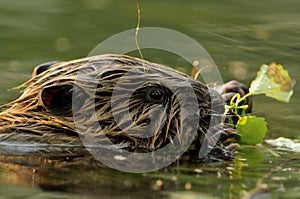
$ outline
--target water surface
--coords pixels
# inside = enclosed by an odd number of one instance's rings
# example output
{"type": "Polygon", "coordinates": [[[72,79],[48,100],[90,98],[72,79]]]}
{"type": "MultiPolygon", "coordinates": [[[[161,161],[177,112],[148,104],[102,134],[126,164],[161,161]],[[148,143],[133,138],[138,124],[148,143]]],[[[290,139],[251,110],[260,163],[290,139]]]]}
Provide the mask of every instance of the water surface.
{"type": "MultiPolygon", "coordinates": [[[[152,173],[142,174],[127,174],[106,168],[92,169],[68,166],[63,169],[52,165],[53,162],[68,162],[68,160],[52,160],[33,157],[31,165],[13,164],[19,162],[6,157],[1,157],[0,174],[0,198],[100,198],[170,198],[240,198],[258,185],[265,188],[266,193],[260,193],[256,198],[299,198],[300,166],[299,153],[268,147],[244,146],[237,153],[237,159],[231,162],[204,164],[191,164],[175,166],[152,173]],[[269,150],[275,150],[278,156],[274,156],[269,150]]],[[[161,27],[177,30],[195,39],[207,50],[218,66],[225,82],[235,78],[249,85],[261,64],[275,61],[282,64],[288,69],[295,80],[299,82],[300,74],[298,68],[300,61],[300,2],[296,0],[250,1],[227,0],[221,1],[174,1],[169,0],[165,1],[140,1],[142,21],[141,27],[161,27]]],[[[107,0],[46,0],[42,1],[34,0],[19,1],[15,0],[0,0],[0,103],[3,104],[17,97],[19,92],[10,89],[28,79],[34,66],[44,62],[55,60],[67,60],[84,57],[103,40],[118,33],[135,27],[137,19],[135,1],[107,0]]],[[[288,105],[260,96],[254,98],[254,113],[267,119],[269,126],[268,138],[275,138],[281,136],[300,140],[299,128],[300,112],[299,92],[300,86],[296,83],[294,96],[288,105]]],[[[144,50],[145,59],[168,65],[190,74],[191,69],[181,58],[162,51],[144,50]]]]}

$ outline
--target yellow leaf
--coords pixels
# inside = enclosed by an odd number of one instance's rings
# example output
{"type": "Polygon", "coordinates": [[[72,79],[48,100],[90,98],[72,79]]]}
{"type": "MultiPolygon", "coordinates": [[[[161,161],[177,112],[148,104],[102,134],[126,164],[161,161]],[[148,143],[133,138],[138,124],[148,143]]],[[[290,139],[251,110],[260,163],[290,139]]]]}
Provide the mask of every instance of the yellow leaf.
{"type": "Polygon", "coordinates": [[[274,98],[280,101],[286,102],[290,102],[289,101],[293,93],[293,81],[291,77],[289,76],[288,71],[283,68],[281,64],[271,63],[269,66],[265,64],[261,66],[260,70],[258,71],[256,79],[252,81],[250,87],[250,91],[253,95],[260,94],[265,94],[266,96],[274,98]]]}

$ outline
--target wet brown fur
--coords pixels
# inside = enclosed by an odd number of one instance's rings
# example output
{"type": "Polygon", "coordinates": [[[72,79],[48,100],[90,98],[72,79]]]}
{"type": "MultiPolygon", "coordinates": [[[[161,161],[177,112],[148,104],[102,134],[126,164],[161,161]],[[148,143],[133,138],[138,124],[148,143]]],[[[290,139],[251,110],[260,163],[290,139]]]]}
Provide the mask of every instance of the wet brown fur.
{"type": "MultiPolygon", "coordinates": [[[[86,99],[92,99],[95,104],[97,117],[97,121],[85,119],[84,124],[93,127],[97,122],[103,131],[91,134],[87,131],[81,134],[87,134],[101,140],[108,137],[111,142],[117,145],[133,149],[143,148],[147,150],[154,150],[162,147],[170,142],[181,142],[185,135],[181,126],[180,105],[176,96],[173,91],[165,87],[162,80],[170,80],[179,84],[172,86],[183,87],[178,89],[185,90],[184,86],[180,84],[185,81],[191,85],[196,95],[199,106],[199,123],[195,124],[198,132],[198,136],[194,138],[196,142],[200,143],[207,131],[211,117],[211,99],[207,87],[203,84],[194,80],[188,76],[172,69],[168,67],[123,55],[102,55],[66,62],[61,62],[53,65],[47,70],[39,74],[33,73],[33,77],[18,88],[25,88],[20,98],[3,106],[3,110],[0,114],[0,142],[7,141],[26,143],[77,144],[81,143],[77,129],[81,127],[75,126],[71,106],[61,107],[56,108],[52,106],[44,105],[48,98],[43,97],[43,92],[48,88],[57,85],[60,89],[60,85],[73,86],[84,92],[78,92],[78,95],[84,95],[86,99]],[[130,99],[129,108],[132,120],[136,122],[137,126],[127,125],[128,119],[122,117],[121,121],[125,126],[126,130],[134,131],[137,135],[143,132],[149,123],[149,116],[151,108],[156,104],[146,99],[145,95],[150,87],[162,87],[165,93],[163,115],[153,127],[155,130],[155,135],[144,138],[125,133],[116,122],[112,114],[110,101],[112,93],[114,89],[122,89],[126,90],[126,86],[122,88],[114,88],[119,80],[131,70],[134,70],[132,77],[127,76],[128,85],[133,84],[140,81],[144,82],[142,87],[138,90],[133,92],[133,95],[130,99]],[[78,71],[85,71],[91,78],[77,76],[78,71]],[[176,140],[172,139],[177,136],[176,140]]],[[[87,104],[78,103],[77,110],[80,110],[80,117],[83,117],[85,112],[89,112],[92,107],[87,104]]],[[[122,115],[124,106],[121,101],[117,106],[118,114],[122,115]]],[[[106,139],[102,144],[108,144],[106,139]]],[[[121,94],[118,98],[122,99],[121,94]]],[[[76,96],[81,99],[82,96],[76,96]]]]}

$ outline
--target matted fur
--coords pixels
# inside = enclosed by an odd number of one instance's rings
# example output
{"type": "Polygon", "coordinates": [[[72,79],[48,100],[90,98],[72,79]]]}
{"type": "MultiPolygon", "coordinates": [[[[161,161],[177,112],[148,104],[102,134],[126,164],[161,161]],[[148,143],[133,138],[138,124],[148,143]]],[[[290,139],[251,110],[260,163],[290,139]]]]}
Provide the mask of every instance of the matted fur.
{"type": "Polygon", "coordinates": [[[67,62],[61,62],[53,65],[40,74],[33,74],[32,78],[19,87],[24,89],[20,98],[5,105],[3,110],[0,114],[0,141],[13,141],[25,143],[76,144],[81,143],[74,121],[72,109],[68,114],[63,107],[46,107],[41,96],[44,89],[56,85],[68,85],[75,86],[84,92],[73,94],[73,98],[84,99],[92,99],[93,107],[86,103],[79,103],[77,109],[82,114],[91,110],[96,109],[97,122],[83,117],[84,124],[92,126],[96,124],[102,128],[102,132],[82,132],[100,139],[104,136],[116,145],[122,145],[133,150],[138,149],[154,150],[162,147],[167,143],[176,141],[180,143],[186,129],[191,127],[181,127],[181,109],[176,92],[184,92],[185,87],[181,82],[188,82],[193,89],[198,101],[199,112],[195,113],[198,117],[199,124],[190,124],[196,126],[199,135],[193,139],[200,143],[208,128],[211,117],[211,99],[207,87],[203,84],[182,73],[168,67],[123,55],[101,55],[67,62]],[[142,86],[131,92],[129,107],[130,118],[122,118],[126,107],[123,103],[122,91],[130,90],[134,84],[138,84],[142,81],[142,86]],[[147,98],[147,92],[154,87],[160,87],[164,94],[163,100],[159,103],[153,102],[147,98]],[[117,90],[120,96],[115,96],[114,107],[116,113],[112,114],[111,104],[111,94],[117,90]],[[151,122],[150,126],[155,133],[152,137],[138,136],[147,132],[147,127],[151,122]],[[169,88],[163,83],[166,79],[174,83],[175,91],[169,88]],[[150,114],[156,113],[158,110],[160,114],[155,122],[149,120],[150,114]],[[119,80],[126,75],[127,84],[118,85],[119,80]],[[155,110],[155,104],[162,104],[164,108],[155,110]],[[78,72],[88,74],[88,76],[77,77],[78,72]],[[119,122],[114,121],[116,116],[120,116],[119,122]],[[136,125],[129,124],[132,119],[136,125]],[[134,74],[127,73],[133,70],[134,74]],[[75,95],[84,95],[84,98],[75,95]],[[172,139],[177,136],[177,141],[172,139]],[[65,111],[60,112],[61,108],[65,111]]]}

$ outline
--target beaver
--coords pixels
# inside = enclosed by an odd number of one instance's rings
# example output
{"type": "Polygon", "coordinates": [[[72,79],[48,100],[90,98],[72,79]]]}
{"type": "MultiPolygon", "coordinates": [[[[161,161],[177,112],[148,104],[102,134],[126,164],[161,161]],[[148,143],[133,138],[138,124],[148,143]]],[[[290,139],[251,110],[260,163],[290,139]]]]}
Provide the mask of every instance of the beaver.
{"type": "MultiPolygon", "coordinates": [[[[16,100],[4,105],[4,109],[0,114],[0,142],[63,144],[82,146],[82,136],[89,136],[97,140],[97,144],[104,146],[110,144],[131,151],[154,151],[163,147],[170,143],[179,145],[187,137],[185,132],[192,128],[198,133],[191,138],[194,150],[199,150],[211,123],[214,119],[220,124],[225,105],[219,98],[211,96],[223,96],[226,102],[237,92],[244,94],[248,92],[247,87],[235,81],[217,89],[219,93],[213,92],[204,84],[188,76],[169,67],[124,55],[106,54],[63,62],[49,62],[38,66],[33,70],[32,78],[17,88],[24,88],[20,97],[16,100]],[[183,120],[191,120],[188,126],[183,126],[183,120]],[[188,98],[183,105],[180,101],[183,96],[188,98]],[[183,106],[187,116],[183,117],[183,106]],[[213,103],[218,107],[212,110],[213,103]],[[195,99],[189,96],[191,91],[195,99]]],[[[227,136],[226,131],[217,129],[212,135],[222,135],[215,139],[223,140],[227,136]]],[[[214,148],[221,148],[223,152],[227,151],[219,140],[214,148]]]]}

